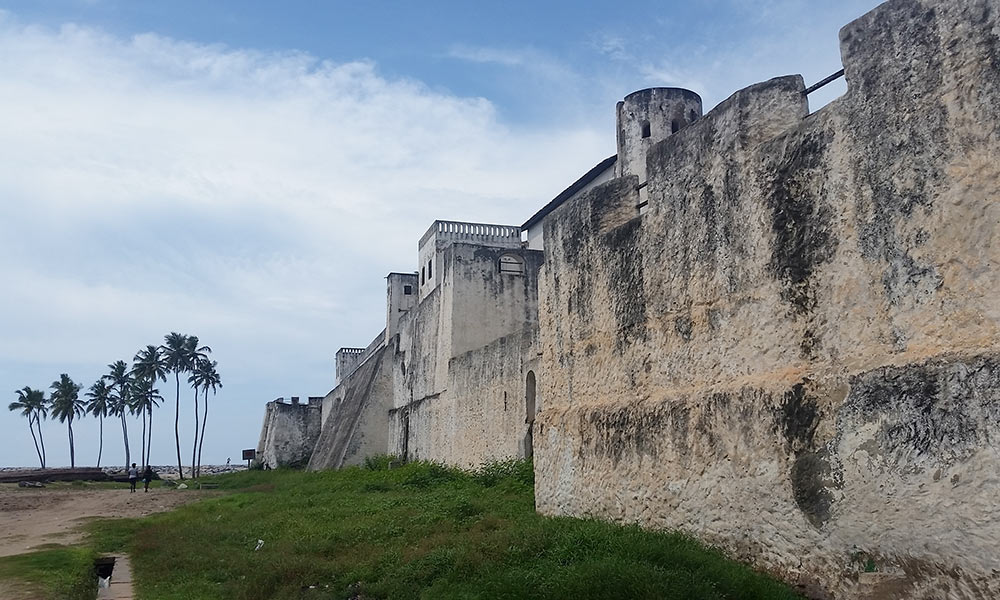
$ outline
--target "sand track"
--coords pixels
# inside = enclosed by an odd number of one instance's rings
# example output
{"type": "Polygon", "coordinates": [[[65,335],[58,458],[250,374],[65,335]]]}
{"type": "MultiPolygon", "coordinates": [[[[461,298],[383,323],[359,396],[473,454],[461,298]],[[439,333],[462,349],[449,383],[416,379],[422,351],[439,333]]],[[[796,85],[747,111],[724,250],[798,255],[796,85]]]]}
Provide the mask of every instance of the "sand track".
{"type": "Polygon", "coordinates": [[[126,484],[122,484],[122,489],[88,489],[74,486],[42,488],[19,488],[13,484],[1,484],[0,489],[0,556],[24,553],[45,544],[72,544],[82,539],[81,524],[95,518],[139,517],[168,510],[205,497],[210,493],[192,490],[152,489],[147,493],[141,491],[130,493],[126,484]]]}

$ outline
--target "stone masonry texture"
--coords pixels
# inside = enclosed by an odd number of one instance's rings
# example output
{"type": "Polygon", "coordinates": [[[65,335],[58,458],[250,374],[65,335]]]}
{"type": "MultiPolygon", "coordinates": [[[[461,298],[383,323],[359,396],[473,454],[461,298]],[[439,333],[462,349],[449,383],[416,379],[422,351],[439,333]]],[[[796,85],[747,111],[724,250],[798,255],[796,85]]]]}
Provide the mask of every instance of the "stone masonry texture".
{"type": "Polygon", "coordinates": [[[545,225],[546,255],[539,286],[541,393],[547,400],[534,431],[537,507],[545,514],[587,516],[688,532],[824,598],[1000,598],[1000,455],[1000,2],[984,0],[892,0],[842,29],[840,39],[849,92],[820,111],[809,115],[801,77],[782,77],[741,90],[700,119],[649,150],[646,212],[623,222],[634,186],[617,179],[554,211],[545,225]]]}

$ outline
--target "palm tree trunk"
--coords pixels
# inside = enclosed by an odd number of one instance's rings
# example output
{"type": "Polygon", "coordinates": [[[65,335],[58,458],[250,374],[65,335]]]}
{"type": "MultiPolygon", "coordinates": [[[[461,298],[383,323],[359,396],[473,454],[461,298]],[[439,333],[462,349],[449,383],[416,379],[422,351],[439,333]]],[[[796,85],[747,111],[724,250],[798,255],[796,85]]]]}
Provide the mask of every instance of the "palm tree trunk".
{"type": "Polygon", "coordinates": [[[192,452],[192,461],[191,470],[192,478],[197,477],[196,467],[196,463],[199,433],[198,388],[194,387],[194,409],[195,421],[194,442],[192,452]]]}
{"type": "Polygon", "coordinates": [[[73,437],[72,424],[72,418],[69,418],[68,423],[68,435],[70,450],[71,464],[71,468],[75,468],[75,454],[73,437]]]}
{"type": "Polygon", "coordinates": [[[126,416],[123,408],[120,416],[122,428],[124,446],[125,450],[125,455],[126,461],[125,460],[126,471],[130,463],[130,451],[127,432],[126,416]]]}
{"type": "Polygon", "coordinates": [[[100,427],[99,450],[99,454],[96,467],[100,468],[101,461],[103,449],[103,416],[100,419],[100,427]]]}
{"type": "Polygon", "coordinates": [[[207,423],[208,403],[208,386],[205,389],[205,394],[204,411],[201,426],[200,438],[198,448],[198,457],[197,464],[198,474],[200,477],[200,472],[202,452],[204,435],[207,423]]]}
{"type": "Polygon", "coordinates": [[[140,462],[143,468],[143,470],[148,463],[147,460],[147,455],[146,448],[147,444],[146,439],[147,434],[146,431],[146,411],[145,407],[141,407],[141,411],[143,428],[142,433],[142,447],[141,451],[140,462]]]}
{"type": "Polygon", "coordinates": [[[42,469],[46,468],[46,454],[40,421],[36,416],[36,418],[38,429],[39,442],[41,447],[41,457],[42,469]]]}
{"type": "Polygon", "coordinates": [[[175,387],[176,391],[175,398],[175,440],[177,456],[178,472],[179,477],[182,481],[184,478],[183,469],[181,461],[179,438],[179,371],[175,371],[175,387]]]}
{"type": "Polygon", "coordinates": [[[150,464],[151,454],[152,427],[153,415],[153,408],[151,403],[148,409],[149,429],[147,439],[146,462],[147,466],[150,464]]]}
{"type": "Polygon", "coordinates": [[[36,419],[36,416],[29,416],[29,426],[37,454],[40,462],[40,466],[44,469],[44,462],[42,456],[35,433],[33,424],[36,419]]]}

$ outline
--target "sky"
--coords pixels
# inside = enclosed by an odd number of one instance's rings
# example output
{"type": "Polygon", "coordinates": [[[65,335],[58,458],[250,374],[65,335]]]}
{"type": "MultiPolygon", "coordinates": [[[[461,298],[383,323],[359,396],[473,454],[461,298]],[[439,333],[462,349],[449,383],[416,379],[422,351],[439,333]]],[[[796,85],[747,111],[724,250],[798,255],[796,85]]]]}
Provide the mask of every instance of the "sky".
{"type": "MultiPolygon", "coordinates": [[[[808,86],[841,68],[837,31],[878,4],[873,0],[707,0],[696,2],[482,2],[200,1],[0,0],[0,353],[0,398],[12,403],[23,386],[45,389],[64,372],[87,389],[115,360],[127,360],[171,331],[197,335],[218,362],[223,386],[211,400],[203,463],[218,464],[257,444],[266,402],[278,397],[325,395],[334,385],[334,354],[340,346],[366,346],[384,326],[385,274],[416,269],[419,236],[438,218],[517,225],[615,149],[614,104],[633,90],[654,86],[686,87],[702,95],[706,111],[740,88],[777,76],[801,73],[808,86]]],[[[38,465],[26,420],[18,414],[0,410],[0,466],[38,465]]],[[[172,380],[158,387],[167,401],[154,418],[152,464],[176,462],[173,431],[175,392],[172,380]]],[[[98,455],[99,421],[90,416],[75,424],[77,464],[94,465],[98,455]]],[[[66,425],[43,423],[49,466],[69,464],[66,425]]],[[[105,421],[103,464],[125,460],[120,425],[105,421]]],[[[193,425],[191,391],[182,381],[180,432],[189,463],[193,425]]],[[[809,97],[814,110],[846,91],[842,80],[809,97]]],[[[130,420],[130,438],[137,441],[141,424],[130,420]]]]}

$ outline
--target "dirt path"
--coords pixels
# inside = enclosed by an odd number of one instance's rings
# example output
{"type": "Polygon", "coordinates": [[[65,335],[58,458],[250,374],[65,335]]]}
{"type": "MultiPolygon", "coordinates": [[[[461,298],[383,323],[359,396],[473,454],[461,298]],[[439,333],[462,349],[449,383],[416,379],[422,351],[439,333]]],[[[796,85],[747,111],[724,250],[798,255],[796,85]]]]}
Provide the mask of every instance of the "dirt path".
{"type": "Polygon", "coordinates": [[[125,485],[122,489],[87,489],[72,487],[34,489],[17,487],[12,484],[1,484],[0,489],[0,557],[27,552],[40,545],[49,543],[68,544],[81,540],[80,525],[92,518],[138,517],[168,510],[205,497],[209,493],[190,490],[152,489],[147,493],[130,493],[125,485]]]}

